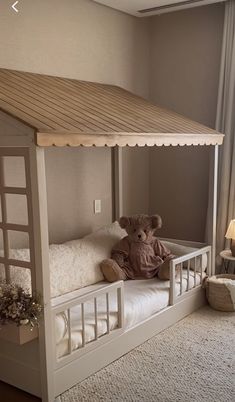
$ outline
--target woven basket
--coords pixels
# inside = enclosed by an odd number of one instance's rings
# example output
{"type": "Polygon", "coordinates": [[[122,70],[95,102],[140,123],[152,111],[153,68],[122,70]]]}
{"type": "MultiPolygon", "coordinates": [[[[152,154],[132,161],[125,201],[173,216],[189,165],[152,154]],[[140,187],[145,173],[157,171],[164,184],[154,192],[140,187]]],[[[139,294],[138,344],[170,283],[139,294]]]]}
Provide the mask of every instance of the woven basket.
{"type": "Polygon", "coordinates": [[[235,311],[235,281],[234,284],[230,282],[230,287],[227,286],[218,279],[228,279],[235,280],[235,275],[225,274],[220,275],[216,275],[206,279],[206,283],[205,285],[206,289],[206,293],[207,299],[211,307],[217,310],[221,311],[230,312],[235,311]]]}

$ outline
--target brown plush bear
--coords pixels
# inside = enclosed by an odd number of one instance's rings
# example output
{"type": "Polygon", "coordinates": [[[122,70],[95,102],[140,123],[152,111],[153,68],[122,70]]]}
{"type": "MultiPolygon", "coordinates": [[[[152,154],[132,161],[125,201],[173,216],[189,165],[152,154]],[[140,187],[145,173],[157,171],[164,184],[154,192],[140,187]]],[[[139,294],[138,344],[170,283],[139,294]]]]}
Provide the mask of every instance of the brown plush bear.
{"type": "Polygon", "coordinates": [[[107,259],[103,260],[100,267],[105,279],[110,282],[121,280],[143,278],[149,279],[157,275],[159,279],[166,280],[170,279],[170,260],[175,256],[154,236],[154,232],[161,227],[162,223],[161,217],[158,215],[151,216],[143,215],[137,215],[130,217],[121,217],[119,221],[120,227],[126,230],[127,236],[122,239],[112,248],[111,259],[107,259]]]}

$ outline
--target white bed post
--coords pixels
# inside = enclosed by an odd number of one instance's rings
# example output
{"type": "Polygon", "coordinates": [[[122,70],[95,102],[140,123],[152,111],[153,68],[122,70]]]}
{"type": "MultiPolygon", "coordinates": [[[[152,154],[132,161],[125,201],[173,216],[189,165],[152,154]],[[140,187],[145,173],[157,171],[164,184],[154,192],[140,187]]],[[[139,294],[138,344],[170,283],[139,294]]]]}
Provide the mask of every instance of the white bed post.
{"type": "Polygon", "coordinates": [[[34,237],[34,256],[36,283],[36,288],[42,297],[44,305],[44,313],[42,322],[39,328],[39,342],[40,364],[41,385],[42,399],[43,402],[50,402],[54,401],[54,369],[53,365],[54,359],[53,353],[54,351],[52,325],[53,325],[52,319],[50,295],[49,253],[48,226],[47,205],[46,184],[44,150],[33,145],[30,149],[30,171],[32,194],[33,227],[34,237]]]}
{"type": "Polygon", "coordinates": [[[211,260],[211,274],[214,275],[215,273],[216,251],[216,235],[217,213],[217,197],[218,175],[218,145],[215,145],[215,147],[213,147],[213,152],[212,157],[213,163],[211,164],[211,168],[210,177],[212,184],[210,187],[211,188],[210,203],[211,221],[209,225],[209,232],[210,242],[212,247],[211,260]]]}
{"type": "Polygon", "coordinates": [[[114,204],[114,208],[113,210],[114,214],[114,219],[117,220],[123,215],[123,171],[122,166],[123,168],[122,155],[122,148],[116,145],[113,149],[112,166],[113,164],[113,182],[114,204]]]}

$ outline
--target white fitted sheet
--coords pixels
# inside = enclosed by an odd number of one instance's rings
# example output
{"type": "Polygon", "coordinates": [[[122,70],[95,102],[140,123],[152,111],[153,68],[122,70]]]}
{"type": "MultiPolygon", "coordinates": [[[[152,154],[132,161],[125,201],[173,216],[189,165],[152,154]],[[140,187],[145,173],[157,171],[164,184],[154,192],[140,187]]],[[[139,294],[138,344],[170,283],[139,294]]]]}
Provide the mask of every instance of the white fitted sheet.
{"type": "MultiPolygon", "coordinates": [[[[169,305],[169,281],[162,281],[155,278],[147,280],[129,280],[124,283],[124,329],[131,328],[165,308],[169,305]]],[[[65,313],[56,315],[56,341],[57,357],[60,357],[68,353],[68,341],[67,318],[65,313]]],[[[71,338],[72,351],[78,349],[82,344],[82,329],[80,305],[71,309],[70,316],[72,329],[71,338]]],[[[85,335],[86,343],[90,342],[95,339],[94,304],[93,300],[85,303],[85,335]]],[[[98,336],[104,335],[107,331],[106,299],[105,295],[97,298],[98,306],[98,336]]],[[[110,292],[110,299],[109,303],[110,313],[110,331],[118,326],[117,305],[117,290],[110,292]]],[[[54,305],[60,303],[75,297],[77,292],[76,291],[52,300],[54,305]]],[[[182,287],[184,293],[187,287],[187,270],[183,270],[183,282],[182,287]]],[[[194,284],[194,272],[190,270],[189,284],[189,288],[193,288],[194,284]]],[[[98,289],[107,283],[103,282],[89,287],[89,291],[98,289]]],[[[180,289],[179,278],[176,281],[176,294],[180,295],[180,289]]],[[[201,276],[198,272],[196,275],[196,284],[199,285],[201,276]]],[[[203,277],[206,275],[203,272],[203,277]]]]}

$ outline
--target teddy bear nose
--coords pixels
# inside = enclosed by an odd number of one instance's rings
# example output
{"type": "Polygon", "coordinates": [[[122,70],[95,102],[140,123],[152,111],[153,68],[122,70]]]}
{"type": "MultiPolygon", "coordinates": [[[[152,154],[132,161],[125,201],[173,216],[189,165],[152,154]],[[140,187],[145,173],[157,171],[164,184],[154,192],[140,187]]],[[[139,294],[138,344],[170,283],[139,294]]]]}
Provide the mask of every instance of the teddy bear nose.
{"type": "Polygon", "coordinates": [[[141,234],[140,235],[139,233],[138,238],[141,238],[141,234]]]}

